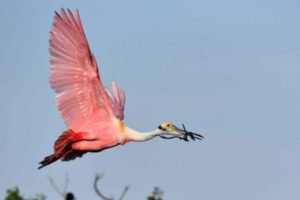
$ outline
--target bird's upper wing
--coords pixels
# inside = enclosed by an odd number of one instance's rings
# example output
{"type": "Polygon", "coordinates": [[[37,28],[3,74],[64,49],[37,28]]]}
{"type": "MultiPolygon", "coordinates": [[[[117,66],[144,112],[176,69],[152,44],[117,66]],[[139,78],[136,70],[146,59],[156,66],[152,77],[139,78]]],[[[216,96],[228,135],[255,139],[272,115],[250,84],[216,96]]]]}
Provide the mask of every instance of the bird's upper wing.
{"type": "Polygon", "coordinates": [[[59,110],[69,128],[90,116],[95,112],[106,112],[109,116],[113,115],[122,120],[125,101],[125,93],[113,82],[113,93],[109,92],[103,85],[100,78],[96,61],[90,50],[88,42],[85,35],[78,11],[73,15],[70,10],[61,9],[61,14],[55,12],[55,14],[52,31],[50,33],[50,46],[51,60],[50,58],[51,65],[50,84],[57,94],[56,99],[59,110]]]}

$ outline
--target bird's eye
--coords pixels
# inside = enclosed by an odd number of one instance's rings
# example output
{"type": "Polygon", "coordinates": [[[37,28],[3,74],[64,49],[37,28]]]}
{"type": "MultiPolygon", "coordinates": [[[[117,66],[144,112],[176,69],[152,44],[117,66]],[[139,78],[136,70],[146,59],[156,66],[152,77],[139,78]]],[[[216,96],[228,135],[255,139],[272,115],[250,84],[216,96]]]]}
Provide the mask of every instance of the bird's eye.
{"type": "Polygon", "coordinates": [[[170,127],[170,124],[165,125],[168,127],[170,127]]]}

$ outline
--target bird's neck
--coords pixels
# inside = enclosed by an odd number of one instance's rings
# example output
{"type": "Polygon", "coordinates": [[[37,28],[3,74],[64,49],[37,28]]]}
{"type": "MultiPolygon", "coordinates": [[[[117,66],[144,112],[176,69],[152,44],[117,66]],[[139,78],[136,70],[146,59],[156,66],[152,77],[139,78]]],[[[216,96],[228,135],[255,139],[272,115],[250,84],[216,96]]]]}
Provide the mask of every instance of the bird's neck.
{"type": "Polygon", "coordinates": [[[135,130],[128,127],[126,127],[124,131],[126,140],[126,142],[133,141],[135,141],[140,142],[149,140],[153,138],[162,134],[162,131],[160,129],[156,129],[152,131],[148,132],[140,132],[135,130]]]}

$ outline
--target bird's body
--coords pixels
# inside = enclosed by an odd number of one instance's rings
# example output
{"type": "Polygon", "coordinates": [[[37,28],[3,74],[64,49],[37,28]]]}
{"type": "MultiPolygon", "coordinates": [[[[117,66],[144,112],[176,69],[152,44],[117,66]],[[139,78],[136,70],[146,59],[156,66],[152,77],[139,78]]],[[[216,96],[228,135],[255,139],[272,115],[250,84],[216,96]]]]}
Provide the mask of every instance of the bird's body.
{"type": "MultiPolygon", "coordinates": [[[[87,152],[96,152],[122,144],[131,141],[146,141],[156,136],[165,135],[171,135],[178,138],[184,135],[186,141],[188,134],[191,136],[196,135],[201,139],[200,135],[182,130],[167,122],[161,124],[158,128],[151,132],[141,133],[126,126],[123,121],[124,116],[125,94],[118,86],[115,82],[113,82],[111,91],[105,88],[101,81],[96,61],[91,51],[83,29],[78,11],[74,14],[69,10],[61,9],[61,14],[55,12],[53,27],[50,33],[50,46],[49,50],[51,55],[51,63],[50,84],[56,93],[56,100],[58,108],[68,128],[56,141],[54,147],[54,153],[46,157],[40,162],[41,168],[59,159],[66,161],[80,157],[87,152]]],[[[195,139],[195,137],[190,138],[195,139]]]]}

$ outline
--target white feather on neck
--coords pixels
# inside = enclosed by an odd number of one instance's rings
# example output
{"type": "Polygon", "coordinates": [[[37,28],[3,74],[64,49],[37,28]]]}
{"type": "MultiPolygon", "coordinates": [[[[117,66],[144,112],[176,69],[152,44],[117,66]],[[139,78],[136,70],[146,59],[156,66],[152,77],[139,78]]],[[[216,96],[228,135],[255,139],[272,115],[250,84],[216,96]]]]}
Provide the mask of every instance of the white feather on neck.
{"type": "Polygon", "coordinates": [[[135,141],[140,142],[149,140],[157,136],[164,134],[164,132],[163,131],[159,129],[155,129],[154,131],[146,132],[139,132],[135,130],[128,127],[126,127],[124,131],[125,134],[125,138],[126,142],[133,141],[135,141]]]}

